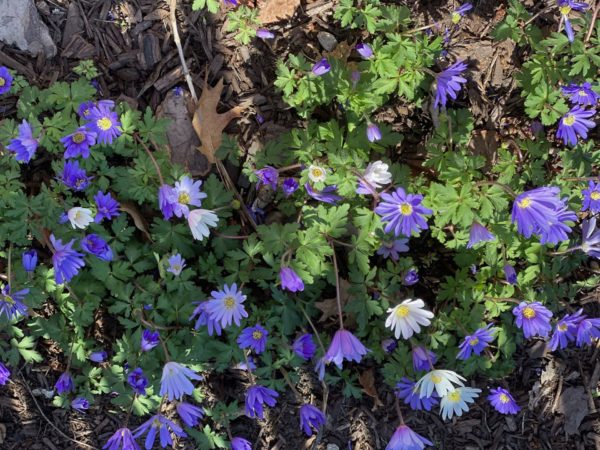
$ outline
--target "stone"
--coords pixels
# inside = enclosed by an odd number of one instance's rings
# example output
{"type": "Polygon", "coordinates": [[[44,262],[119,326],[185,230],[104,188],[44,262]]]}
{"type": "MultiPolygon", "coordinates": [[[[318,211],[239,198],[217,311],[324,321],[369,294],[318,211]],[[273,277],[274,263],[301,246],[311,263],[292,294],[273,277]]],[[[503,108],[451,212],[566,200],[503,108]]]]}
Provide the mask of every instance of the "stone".
{"type": "Polygon", "coordinates": [[[21,50],[26,51],[35,56],[42,53],[48,58],[55,56],[57,52],[57,48],[50,36],[47,26],[41,20],[37,10],[32,0],[0,0],[0,11],[5,12],[0,19],[0,41],[10,45],[15,45],[21,50]]]}
{"type": "Polygon", "coordinates": [[[338,44],[338,42],[334,35],[328,32],[327,32],[322,31],[317,34],[317,38],[322,47],[327,51],[332,51],[338,44]]]}

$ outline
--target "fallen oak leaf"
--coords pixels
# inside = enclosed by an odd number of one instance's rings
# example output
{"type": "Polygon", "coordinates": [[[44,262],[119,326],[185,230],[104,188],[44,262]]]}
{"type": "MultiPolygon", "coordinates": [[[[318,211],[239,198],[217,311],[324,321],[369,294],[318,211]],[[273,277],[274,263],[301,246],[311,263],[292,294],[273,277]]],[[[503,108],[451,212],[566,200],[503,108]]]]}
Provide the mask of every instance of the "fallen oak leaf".
{"type": "Polygon", "coordinates": [[[208,160],[211,165],[216,162],[215,153],[221,144],[223,131],[230,121],[241,116],[242,107],[237,106],[222,114],[217,113],[217,108],[223,88],[223,79],[221,79],[214,88],[209,86],[205,79],[202,93],[197,103],[192,122],[195,131],[201,141],[199,150],[208,160]]]}
{"type": "Polygon", "coordinates": [[[296,10],[301,4],[301,0],[266,0],[260,8],[258,19],[262,24],[267,24],[279,21],[285,19],[290,19],[294,14],[296,10]]]}
{"type": "Polygon", "coordinates": [[[383,406],[383,404],[379,398],[377,391],[375,387],[375,382],[374,378],[373,369],[369,369],[359,374],[358,378],[359,382],[365,393],[374,399],[375,403],[375,407],[383,406]]]}
{"type": "Polygon", "coordinates": [[[149,241],[154,242],[151,236],[148,231],[148,226],[146,221],[140,212],[134,204],[127,202],[122,201],[120,204],[120,209],[128,214],[133,218],[134,224],[145,236],[149,241]]]}
{"type": "MultiPolygon", "coordinates": [[[[322,314],[318,321],[322,322],[326,321],[329,317],[338,315],[337,298],[329,298],[331,299],[326,299],[320,302],[315,302],[315,307],[320,310],[322,314]]],[[[348,290],[350,287],[350,283],[344,279],[340,279],[340,293],[341,307],[343,308],[348,301],[349,297],[348,290]]]]}

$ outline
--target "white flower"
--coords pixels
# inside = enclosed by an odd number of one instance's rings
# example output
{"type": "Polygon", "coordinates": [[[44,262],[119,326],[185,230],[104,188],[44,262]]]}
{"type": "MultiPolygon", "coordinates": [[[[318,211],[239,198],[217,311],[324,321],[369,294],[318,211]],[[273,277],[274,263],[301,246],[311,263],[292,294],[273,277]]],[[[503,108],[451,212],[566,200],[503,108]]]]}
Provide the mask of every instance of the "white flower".
{"type": "Polygon", "coordinates": [[[418,380],[415,386],[415,390],[419,388],[419,398],[430,397],[435,389],[436,392],[439,397],[443,397],[447,395],[447,393],[454,390],[454,384],[461,386],[464,385],[465,378],[450,370],[432,370],[418,380]]]}
{"type": "Polygon", "coordinates": [[[315,183],[319,182],[323,182],[326,178],[327,174],[325,169],[321,167],[314,165],[310,165],[308,171],[308,176],[311,181],[315,183]]]}
{"type": "Polygon", "coordinates": [[[401,334],[404,339],[409,339],[415,333],[419,333],[421,329],[420,325],[427,326],[431,323],[429,319],[434,317],[433,313],[424,309],[425,303],[420,299],[413,300],[407,299],[393,308],[389,308],[386,312],[390,313],[386,320],[385,325],[395,331],[395,336],[398,340],[401,334]]]}
{"type": "Polygon", "coordinates": [[[73,228],[85,229],[88,225],[94,221],[93,215],[91,210],[86,208],[77,207],[73,207],[67,212],[68,218],[73,228]]]}
{"type": "Polygon", "coordinates": [[[481,389],[466,387],[460,387],[448,392],[446,396],[442,397],[440,403],[440,410],[442,419],[449,419],[453,417],[453,415],[460,416],[465,412],[469,410],[467,403],[473,403],[475,398],[479,396],[481,389]]]}
{"type": "Polygon", "coordinates": [[[190,212],[189,211],[188,222],[194,239],[202,241],[206,237],[210,235],[209,227],[215,227],[218,222],[218,217],[213,211],[202,209],[196,209],[190,212]]]}
{"type": "Polygon", "coordinates": [[[378,189],[383,185],[391,183],[392,179],[392,175],[389,171],[389,166],[381,161],[376,161],[369,164],[366,169],[364,174],[364,178],[373,188],[378,189]]]}

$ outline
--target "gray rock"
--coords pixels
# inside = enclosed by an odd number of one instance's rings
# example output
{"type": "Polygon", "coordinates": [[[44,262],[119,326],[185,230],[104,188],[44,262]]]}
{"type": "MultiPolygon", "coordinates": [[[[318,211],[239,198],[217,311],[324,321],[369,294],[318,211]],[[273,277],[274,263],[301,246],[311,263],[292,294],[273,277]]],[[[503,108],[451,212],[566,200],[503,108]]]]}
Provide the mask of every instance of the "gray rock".
{"type": "Polygon", "coordinates": [[[339,446],[338,446],[335,444],[327,444],[326,450],[339,450],[339,446]]]}
{"type": "Polygon", "coordinates": [[[34,55],[44,53],[46,57],[50,58],[56,55],[57,49],[51,38],[47,27],[41,20],[37,10],[32,0],[0,0],[0,11],[4,11],[0,19],[0,41],[4,42],[9,45],[15,45],[21,50],[26,51],[34,55]]]}
{"type": "Polygon", "coordinates": [[[337,40],[336,40],[335,36],[330,33],[322,31],[317,34],[317,38],[322,47],[327,51],[332,51],[338,44],[337,40]]]}

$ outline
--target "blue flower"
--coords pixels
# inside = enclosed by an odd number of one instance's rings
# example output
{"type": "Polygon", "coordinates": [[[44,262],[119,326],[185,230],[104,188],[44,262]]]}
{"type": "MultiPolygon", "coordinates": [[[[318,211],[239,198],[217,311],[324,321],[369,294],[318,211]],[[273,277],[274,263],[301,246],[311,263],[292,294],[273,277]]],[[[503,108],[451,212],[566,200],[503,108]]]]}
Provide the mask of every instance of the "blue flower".
{"type": "Polygon", "coordinates": [[[394,261],[399,261],[399,253],[409,252],[408,239],[404,238],[398,239],[392,239],[384,240],[379,248],[376,253],[381,256],[385,258],[390,258],[394,261]]]}
{"type": "Polygon", "coordinates": [[[369,59],[374,56],[374,53],[372,49],[368,44],[364,43],[360,43],[355,46],[357,51],[361,56],[364,59],[369,59]]]}
{"type": "Polygon", "coordinates": [[[489,390],[491,395],[488,396],[488,399],[492,405],[496,410],[502,414],[516,414],[519,412],[520,408],[508,390],[498,387],[498,388],[489,390]]]}
{"type": "Polygon", "coordinates": [[[106,241],[96,234],[93,233],[86,236],[80,241],[80,245],[82,249],[88,253],[93,255],[104,261],[113,261],[113,254],[112,250],[106,241]]]}
{"type": "Polygon", "coordinates": [[[234,437],[231,442],[231,449],[234,450],[252,450],[252,446],[251,446],[250,442],[243,438],[239,437],[234,437]]]}
{"type": "Polygon", "coordinates": [[[432,351],[420,346],[416,346],[412,348],[412,358],[413,368],[415,372],[420,371],[428,371],[432,369],[437,360],[437,355],[432,351]]]}
{"type": "Polygon", "coordinates": [[[493,241],[496,239],[495,235],[490,232],[487,228],[475,221],[474,221],[471,226],[469,240],[466,248],[471,248],[475,245],[481,242],[493,241]]]}
{"type": "Polygon", "coordinates": [[[108,356],[106,351],[96,351],[98,352],[93,352],[87,357],[92,361],[97,363],[101,363],[105,361],[107,357],[108,356]]]}
{"type": "Polygon", "coordinates": [[[583,2],[579,2],[572,0],[559,0],[557,1],[559,9],[564,21],[565,29],[569,42],[574,42],[574,32],[570,20],[569,16],[572,11],[584,11],[590,6],[583,2]]]}
{"type": "Polygon", "coordinates": [[[10,377],[11,374],[9,369],[1,362],[0,363],[0,385],[4,385],[9,381],[10,377]]]}
{"type": "Polygon", "coordinates": [[[518,284],[517,283],[517,274],[513,266],[509,264],[505,264],[504,267],[505,278],[508,283],[514,285],[518,284]]]}
{"type": "Polygon", "coordinates": [[[572,104],[584,105],[591,106],[595,106],[600,99],[600,94],[596,93],[592,88],[591,82],[586,82],[580,85],[572,83],[567,86],[562,87],[561,92],[567,96],[572,104]]]}
{"type": "Polygon", "coordinates": [[[560,320],[555,325],[554,331],[548,344],[548,348],[552,351],[554,351],[558,348],[565,349],[568,345],[568,343],[576,340],[577,330],[579,323],[585,316],[582,316],[583,308],[572,314],[567,314],[560,320]]]}
{"type": "Polygon", "coordinates": [[[468,12],[472,10],[473,8],[472,4],[468,3],[465,3],[455,10],[453,11],[452,16],[452,20],[453,24],[458,24],[463,16],[468,12]]]}
{"type": "Polygon", "coordinates": [[[207,326],[208,333],[211,337],[215,332],[220,337],[222,330],[220,322],[217,320],[212,319],[206,308],[208,305],[209,301],[205,301],[203,302],[196,302],[197,305],[189,319],[190,320],[197,316],[197,319],[194,327],[197,331],[201,326],[207,326]]]}
{"type": "Polygon", "coordinates": [[[274,33],[273,33],[267,29],[261,28],[256,31],[256,36],[262,39],[272,39],[275,37],[274,33]]]}
{"type": "Polygon", "coordinates": [[[335,194],[337,191],[337,186],[327,186],[321,191],[314,190],[310,184],[306,182],[305,187],[308,194],[314,199],[326,203],[331,204],[335,204],[343,198],[335,194]]]}
{"type": "Polygon", "coordinates": [[[187,437],[187,435],[180,426],[171,421],[160,414],[156,414],[134,430],[134,438],[138,438],[146,433],[147,435],[144,443],[146,450],[150,450],[153,448],[157,433],[159,434],[161,447],[165,448],[169,445],[173,445],[172,433],[179,437],[187,437]]]}
{"type": "Polygon", "coordinates": [[[159,344],[160,340],[159,336],[160,336],[158,331],[153,331],[145,329],[142,334],[140,347],[143,352],[148,351],[154,348],[159,344]]]}
{"type": "Polygon", "coordinates": [[[31,249],[22,253],[22,263],[23,267],[26,272],[34,272],[37,265],[38,260],[38,256],[36,250],[31,249]]]}
{"type": "Polygon", "coordinates": [[[340,370],[342,367],[342,363],[344,359],[351,361],[360,362],[363,356],[367,354],[370,350],[365,347],[351,332],[344,329],[341,329],[336,332],[326,353],[324,356],[324,362],[329,363],[333,362],[340,370]]]}
{"type": "Polygon", "coordinates": [[[117,430],[102,448],[105,450],[140,450],[140,448],[133,437],[131,431],[127,428],[122,428],[117,430]]]}
{"type": "Polygon", "coordinates": [[[445,108],[449,97],[455,100],[462,84],[466,83],[467,80],[460,75],[467,69],[467,64],[461,61],[458,61],[442,72],[437,75],[436,80],[436,92],[434,104],[434,108],[439,108],[439,104],[445,108]]]}
{"type": "Polygon", "coordinates": [[[432,442],[415,432],[405,424],[401,424],[396,429],[390,441],[387,445],[385,450],[421,450],[425,448],[425,446],[433,446],[432,442]]]}
{"type": "Polygon", "coordinates": [[[12,86],[13,78],[6,67],[2,66],[0,68],[0,95],[2,95],[8,92],[12,86]]]}
{"type": "Polygon", "coordinates": [[[402,284],[406,286],[411,286],[415,284],[419,281],[419,278],[417,270],[413,268],[414,269],[409,269],[405,274],[403,278],[402,284]]]}
{"type": "Polygon", "coordinates": [[[308,333],[297,338],[292,345],[292,348],[295,354],[306,361],[312,358],[316,351],[317,347],[312,338],[312,334],[308,333]]]}
{"type": "Polygon", "coordinates": [[[16,160],[27,163],[31,160],[37,150],[38,142],[33,136],[33,133],[30,124],[24,119],[22,123],[18,128],[19,132],[17,137],[12,140],[6,148],[16,154],[16,160]]]}
{"type": "Polygon", "coordinates": [[[146,388],[148,384],[148,380],[144,373],[142,369],[138,367],[129,373],[127,379],[128,383],[134,391],[136,393],[140,395],[146,395],[146,388]]]}
{"type": "Polygon", "coordinates": [[[4,314],[9,320],[14,320],[18,315],[27,315],[27,307],[23,302],[25,296],[29,293],[29,289],[25,289],[12,293],[11,292],[10,285],[6,284],[0,291],[0,315],[4,314]]]}
{"type": "Polygon", "coordinates": [[[278,170],[270,166],[266,166],[263,168],[255,171],[255,175],[258,177],[258,181],[256,185],[256,189],[259,189],[263,185],[269,185],[273,190],[277,190],[278,177],[279,175],[278,170]]]}
{"type": "Polygon", "coordinates": [[[170,402],[174,399],[181,400],[184,394],[191,395],[194,389],[194,387],[190,380],[202,380],[203,378],[195,373],[194,371],[175,362],[168,362],[164,365],[161,381],[160,395],[166,395],[170,402]]]}
{"type": "Polygon", "coordinates": [[[202,204],[202,199],[206,198],[208,195],[200,191],[202,181],[199,180],[194,182],[192,178],[183,175],[180,180],[175,183],[172,195],[174,199],[172,203],[173,209],[173,213],[178,217],[189,217],[189,205],[200,207],[202,204]]]}
{"type": "Polygon", "coordinates": [[[589,119],[594,116],[596,111],[592,109],[588,110],[577,104],[560,119],[556,135],[556,137],[563,140],[564,145],[568,145],[573,146],[577,145],[578,141],[577,134],[584,140],[588,137],[588,131],[596,126],[595,122],[589,119]]]}
{"type": "Polygon", "coordinates": [[[80,412],[82,412],[88,409],[89,409],[89,401],[86,399],[81,397],[77,397],[71,401],[71,407],[76,410],[80,412]]]}
{"type": "Polygon", "coordinates": [[[288,267],[282,267],[279,274],[281,282],[281,288],[292,292],[304,291],[304,284],[302,280],[292,268],[288,267]]]}
{"type": "Polygon", "coordinates": [[[419,389],[415,382],[404,376],[396,385],[395,395],[414,410],[424,410],[429,411],[439,403],[438,398],[435,394],[429,397],[425,396],[421,398],[419,393],[419,389]]]}
{"type": "Polygon", "coordinates": [[[64,372],[60,376],[55,384],[55,388],[58,394],[64,394],[70,392],[74,392],[75,388],[73,380],[69,372],[64,372]]]}
{"type": "Polygon", "coordinates": [[[596,230],[596,217],[591,217],[591,219],[582,221],[582,239],[581,250],[588,255],[596,258],[600,259],[600,230],[596,230]]]}
{"type": "Polygon", "coordinates": [[[97,142],[101,144],[112,144],[115,138],[121,135],[121,131],[119,127],[121,126],[117,113],[113,112],[110,107],[100,102],[91,109],[88,118],[89,122],[87,126],[94,132],[97,134],[97,142]]]}
{"type": "Polygon", "coordinates": [[[259,324],[258,324],[253,327],[249,327],[244,329],[240,334],[237,340],[238,345],[240,349],[250,348],[258,354],[264,352],[268,335],[268,331],[259,324]]]}
{"type": "Polygon", "coordinates": [[[92,177],[88,177],[86,171],[79,166],[79,161],[70,161],[65,162],[63,170],[59,176],[59,178],[65,186],[76,191],[82,191],[87,188],[92,177]]]}
{"type": "Polygon", "coordinates": [[[494,339],[489,329],[493,324],[488,324],[487,326],[476,330],[472,335],[466,335],[459,347],[459,352],[457,355],[457,359],[466,360],[474,353],[480,356],[482,352],[494,339]]]}
{"type": "Polygon", "coordinates": [[[198,425],[199,421],[204,417],[204,410],[197,406],[184,402],[178,402],[176,408],[177,412],[179,416],[186,426],[190,427],[194,427],[198,425]]]}
{"type": "Polygon", "coordinates": [[[522,302],[511,311],[515,317],[515,323],[517,327],[523,329],[524,338],[528,338],[536,336],[546,337],[551,329],[550,320],[553,314],[544,306],[539,302],[522,302]]]}
{"type": "Polygon", "coordinates": [[[174,254],[168,259],[169,265],[167,269],[168,272],[170,272],[176,276],[180,275],[184,267],[186,266],[185,261],[180,254],[174,254]]]}
{"type": "Polygon", "coordinates": [[[331,70],[331,67],[327,59],[328,58],[322,58],[322,59],[313,65],[312,69],[312,73],[317,76],[321,76],[327,73],[331,70]]]}
{"type": "Polygon", "coordinates": [[[311,427],[318,431],[326,422],[326,417],[319,409],[314,406],[309,404],[304,404],[300,409],[300,426],[301,428],[307,436],[312,436],[313,432],[311,427]]]}
{"type": "Polygon", "coordinates": [[[584,345],[591,345],[591,339],[593,338],[597,339],[600,338],[600,318],[591,319],[583,315],[577,326],[576,345],[580,347],[584,345]]]}
{"type": "Polygon", "coordinates": [[[96,204],[97,213],[94,219],[95,223],[101,223],[105,219],[109,220],[120,215],[119,208],[119,203],[114,199],[112,197],[110,193],[105,194],[99,190],[98,193],[94,196],[94,200],[96,204]]]}
{"type": "Polygon", "coordinates": [[[89,119],[92,108],[96,107],[95,106],[95,103],[91,101],[87,101],[89,102],[84,102],[79,105],[78,110],[78,114],[82,119],[87,120],[89,119]]]}
{"type": "Polygon", "coordinates": [[[174,188],[168,185],[162,185],[159,189],[158,196],[159,208],[160,208],[165,220],[169,220],[174,214],[175,206],[177,202],[177,196],[175,192],[174,188]]]}
{"type": "Polygon", "coordinates": [[[382,200],[374,210],[386,224],[384,229],[386,233],[394,232],[395,236],[405,236],[410,237],[413,232],[418,234],[420,231],[428,228],[428,224],[423,216],[433,212],[421,205],[423,199],[423,195],[407,194],[404,189],[399,187],[391,194],[385,193],[381,194],[382,200]]]}
{"type": "Polygon", "coordinates": [[[245,410],[247,415],[251,418],[255,418],[264,419],[264,410],[263,405],[266,404],[271,407],[275,406],[276,402],[276,398],[280,395],[276,391],[259,385],[254,385],[247,390],[245,400],[245,410]]]}
{"type": "Polygon", "coordinates": [[[90,131],[84,126],[73,133],[62,138],[60,140],[63,144],[65,148],[64,158],[72,158],[80,156],[84,158],[88,158],[90,154],[89,150],[96,142],[96,133],[90,131]]]}
{"type": "Polygon", "coordinates": [[[71,240],[68,244],[63,244],[61,240],[54,237],[54,235],[50,235],[50,240],[54,248],[54,252],[52,258],[55,274],[55,279],[58,284],[62,284],[71,280],[85,264],[83,257],[84,255],[72,249],[72,247],[75,241],[71,240]]]}
{"type": "Polygon", "coordinates": [[[226,283],[223,287],[223,291],[212,291],[211,294],[212,297],[205,306],[207,312],[212,320],[219,322],[221,327],[225,328],[229,326],[234,322],[238,327],[242,318],[248,316],[243,304],[247,297],[240,291],[238,291],[236,283],[233,283],[230,288],[226,283]]]}
{"type": "Polygon", "coordinates": [[[297,181],[293,178],[286,178],[283,183],[282,185],[282,189],[284,193],[285,196],[288,197],[291,195],[298,189],[299,185],[297,181]]]}
{"type": "Polygon", "coordinates": [[[381,140],[382,136],[381,132],[379,128],[376,124],[370,123],[368,123],[366,131],[368,140],[371,142],[375,142],[381,140]]]}
{"type": "Polygon", "coordinates": [[[588,189],[582,189],[583,200],[582,211],[588,210],[593,214],[597,214],[600,210],[600,182],[596,183],[589,181],[588,189]]]}

